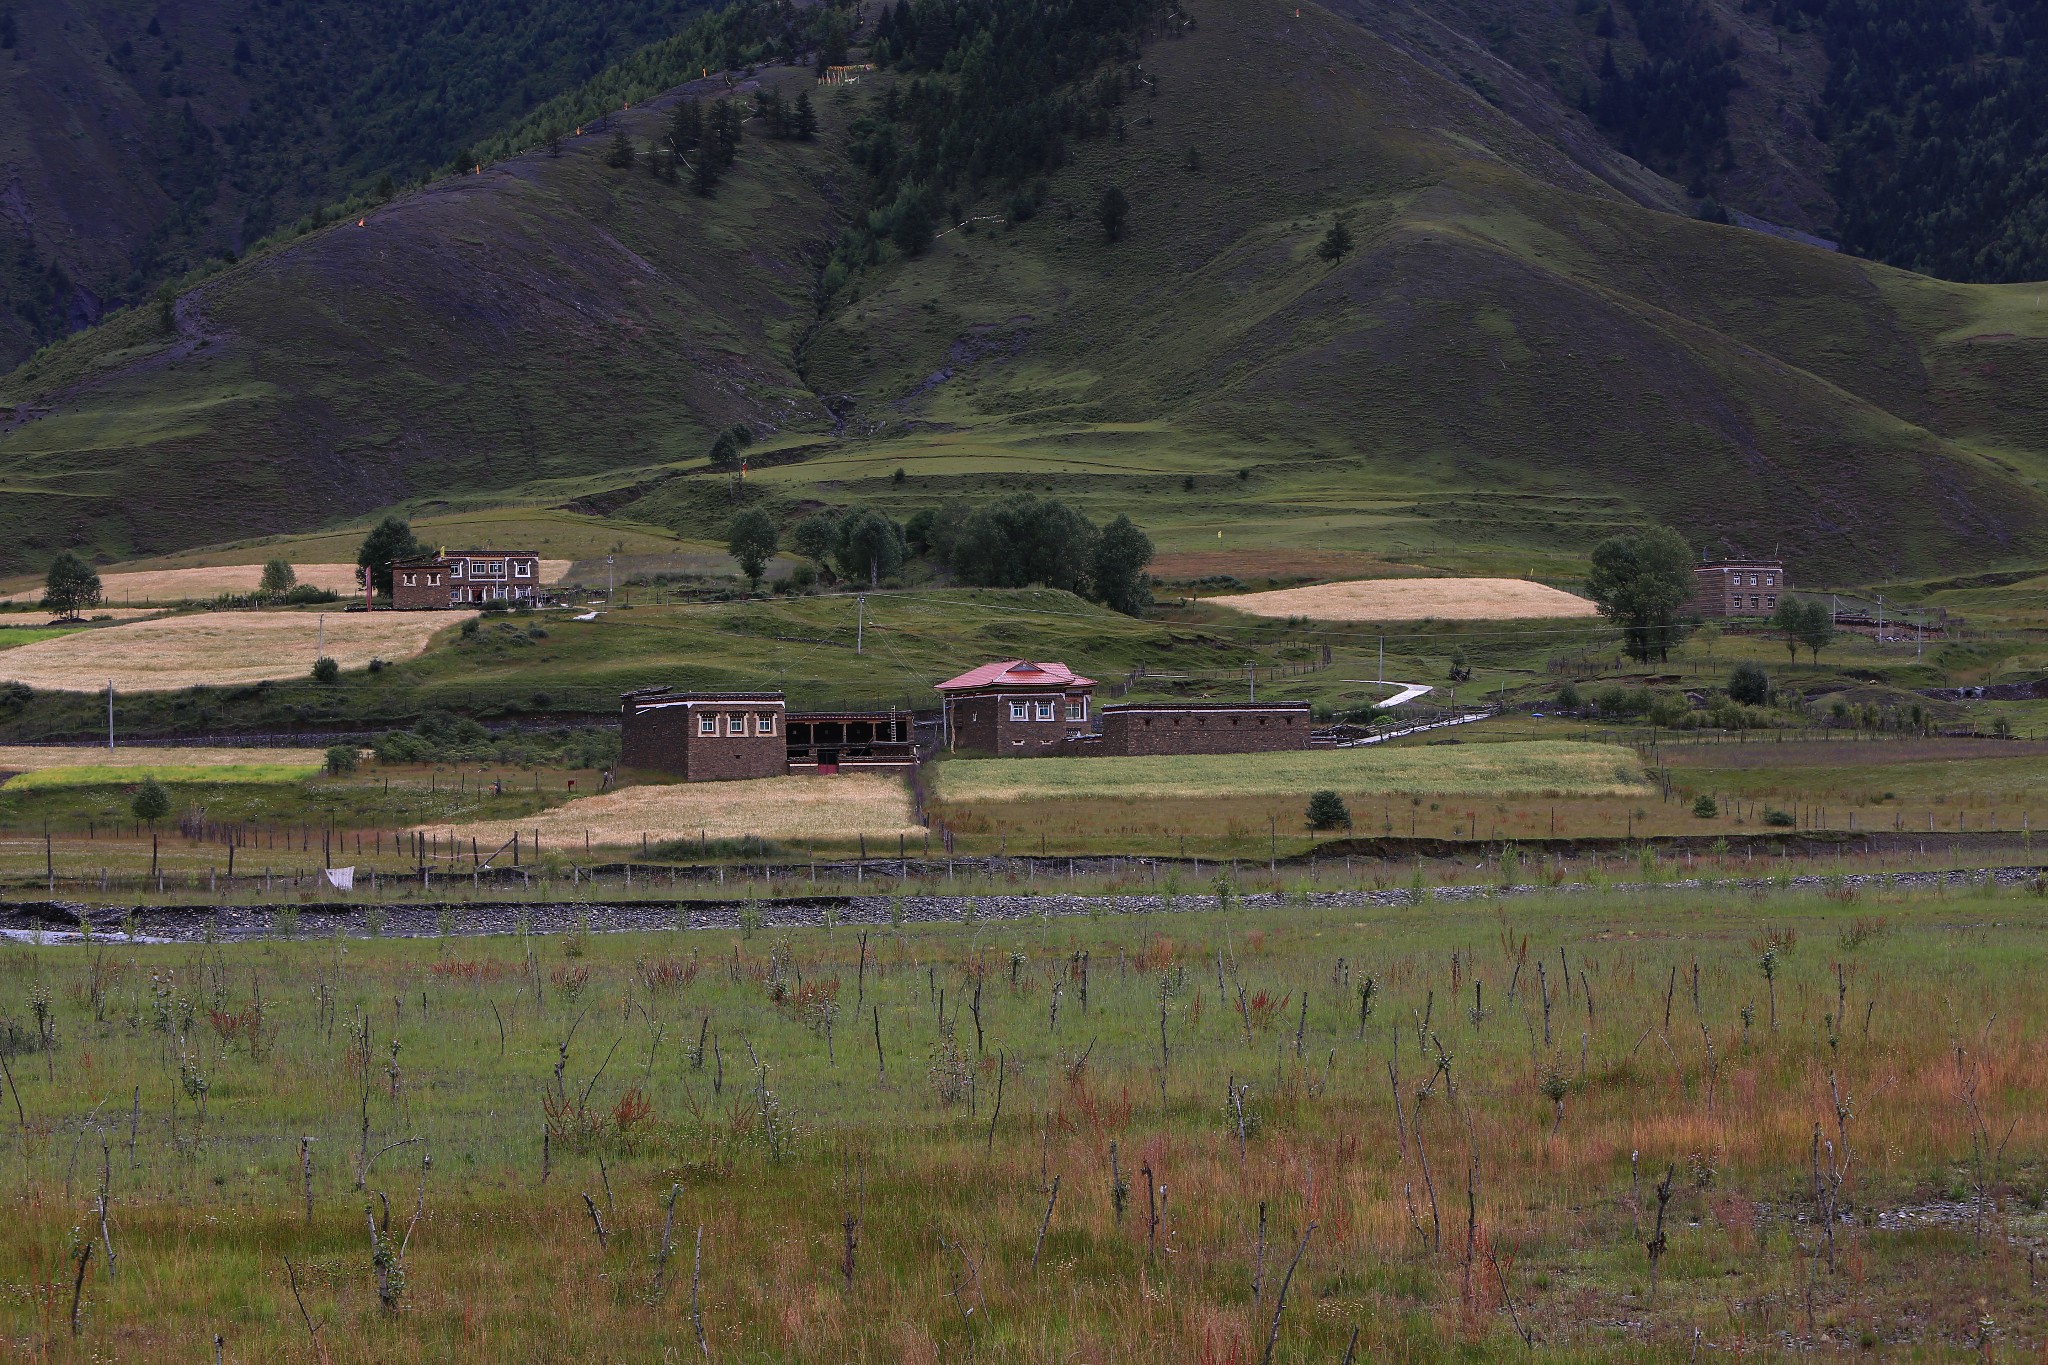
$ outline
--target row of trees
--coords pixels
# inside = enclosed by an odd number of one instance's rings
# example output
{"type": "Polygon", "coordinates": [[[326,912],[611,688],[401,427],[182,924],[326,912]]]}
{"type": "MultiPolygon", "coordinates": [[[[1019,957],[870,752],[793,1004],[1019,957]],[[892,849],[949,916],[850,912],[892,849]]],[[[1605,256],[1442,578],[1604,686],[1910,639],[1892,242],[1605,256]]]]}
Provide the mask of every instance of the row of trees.
{"type": "MultiPolygon", "coordinates": [[[[1155,553],[1149,537],[1124,514],[1099,527],[1062,501],[1026,494],[972,507],[961,500],[918,512],[901,525],[871,507],[820,511],[793,526],[788,547],[845,580],[876,585],[899,572],[914,554],[948,569],[958,582],[971,586],[1017,588],[1042,585],[1076,593],[1128,614],[1139,615],[1152,605],[1146,569],[1155,553]]],[[[764,508],[752,507],[739,512],[728,525],[728,550],[756,586],[783,542],[776,521],[764,508]]]]}

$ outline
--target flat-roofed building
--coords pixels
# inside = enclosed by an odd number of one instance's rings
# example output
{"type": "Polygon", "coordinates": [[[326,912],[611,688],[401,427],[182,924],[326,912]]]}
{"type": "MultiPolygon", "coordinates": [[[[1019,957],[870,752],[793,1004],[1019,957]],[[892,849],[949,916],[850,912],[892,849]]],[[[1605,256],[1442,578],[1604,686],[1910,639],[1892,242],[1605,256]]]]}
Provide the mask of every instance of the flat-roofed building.
{"type": "Polygon", "coordinates": [[[625,694],[622,698],[620,767],[667,773],[692,781],[716,781],[782,776],[789,771],[785,736],[786,700],[781,692],[688,693],[656,688],[625,694]]]}
{"type": "Polygon", "coordinates": [[[1690,612],[1704,618],[1768,616],[1775,612],[1780,597],[1789,587],[1782,562],[1757,560],[1728,560],[1707,562],[1693,569],[1694,593],[1688,605],[1690,612]]]}

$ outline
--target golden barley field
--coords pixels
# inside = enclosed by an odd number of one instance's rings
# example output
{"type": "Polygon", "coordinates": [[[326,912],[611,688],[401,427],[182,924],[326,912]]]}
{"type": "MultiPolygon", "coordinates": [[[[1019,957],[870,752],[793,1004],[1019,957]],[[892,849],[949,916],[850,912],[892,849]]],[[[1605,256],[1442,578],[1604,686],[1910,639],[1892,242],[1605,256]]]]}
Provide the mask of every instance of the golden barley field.
{"type": "Polygon", "coordinates": [[[419,653],[435,633],[452,627],[475,613],[270,611],[266,612],[220,612],[159,618],[75,633],[0,652],[0,680],[22,682],[38,690],[99,691],[111,681],[118,692],[172,690],[201,685],[231,685],[300,677],[310,672],[319,651],[324,619],[324,652],[346,669],[365,667],[373,658],[395,660],[419,653]]]}
{"type": "Polygon", "coordinates": [[[1622,746],[1569,741],[1402,747],[1233,755],[949,760],[937,766],[933,794],[947,804],[1110,797],[1146,800],[1226,795],[1235,797],[1304,795],[1325,787],[1351,796],[1392,792],[1466,796],[1555,795],[1586,796],[1630,795],[1649,790],[1634,752],[1622,746]]]}
{"type": "Polygon", "coordinates": [[[490,821],[471,824],[422,826],[427,832],[493,844],[509,840],[514,832],[541,834],[544,847],[564,843],[623,846],[682,838],[846,840],[924,832],[915,820],[907,788],[900,779],[870,774],[848,774],[834,777],[792,776],[739,781],[638,786],[574,800],[544,813],[514,821],[490,821]]]}
{"type": "Polygon", "coordinates": [[[1544,585],[1516,579],[1480,578],[1392,578],[1349,581],[1208,599],[1214,603],[1249,614],[1268,617],[1302,617],[1326,621],[1500,620],[1587,617],[1598,614],[1591,601],[1544,585]]]}

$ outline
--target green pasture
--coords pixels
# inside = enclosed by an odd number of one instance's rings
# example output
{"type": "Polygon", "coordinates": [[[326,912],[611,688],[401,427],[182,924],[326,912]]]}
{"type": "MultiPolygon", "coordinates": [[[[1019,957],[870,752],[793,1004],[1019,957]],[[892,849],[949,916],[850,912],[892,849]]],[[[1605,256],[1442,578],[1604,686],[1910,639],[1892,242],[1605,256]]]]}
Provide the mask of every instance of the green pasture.
{"type": "Polygon", "coordinates": [[[132,767],[115,765],[52,767],[13,775],[0,784],[0,792],[20,792],[51,789],[131,786],[152,778],[167,785],[180,784],[241,786],[299,782],[316,775],[322,766],[316,754],[303,765],[278,764],[132,767]]]}
{"type": "Polygon", "coordinates": [[[1460,796],[1629,796],[1649,791],[1636,752],[1618,745],[1565,741],[1538,743],[1512,741],[1466,747],[1415,747],[1189,756],[986,759],[952,758],[937,766],[933,793],[947,803],[1117,797],[1134,799],[1212,796],[1246,797],[1304,795],[1327,788],[1350,794],[1415,793],[1460,796]]]}

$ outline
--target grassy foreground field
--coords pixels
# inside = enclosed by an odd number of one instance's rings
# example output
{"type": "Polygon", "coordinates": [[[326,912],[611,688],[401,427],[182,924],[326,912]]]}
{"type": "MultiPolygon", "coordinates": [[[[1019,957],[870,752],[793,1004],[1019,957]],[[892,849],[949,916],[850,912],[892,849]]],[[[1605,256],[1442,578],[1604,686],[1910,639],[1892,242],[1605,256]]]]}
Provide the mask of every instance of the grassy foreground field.
{"type": "Polygon", "coordinates": [[[205,1358],[219,1334],[223,1360],[485,1359],[1218,1362],[1376,1360],[1666,1360],[1864,1350],[1938,1361],[2030,1356],[2048,1324],[2029,1272],[2048,1175],[2048,1015],[2029,973],[2048,904],[2023,888],[1795,893],[1761,892],[1281,909],[872,929],[203,944],[10,945],[0,952],[7,1060],[0,1333],[22,1359],[205,1358]]]}

